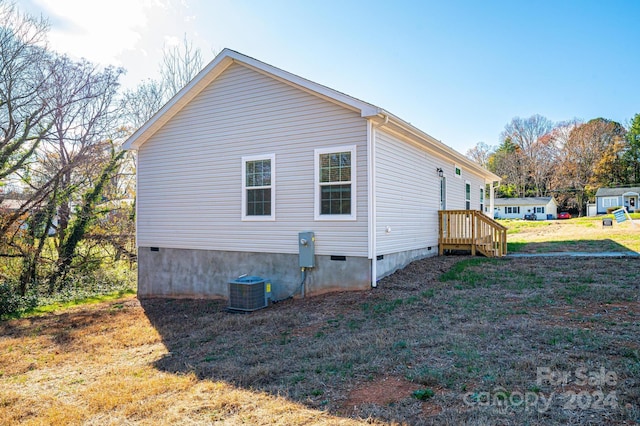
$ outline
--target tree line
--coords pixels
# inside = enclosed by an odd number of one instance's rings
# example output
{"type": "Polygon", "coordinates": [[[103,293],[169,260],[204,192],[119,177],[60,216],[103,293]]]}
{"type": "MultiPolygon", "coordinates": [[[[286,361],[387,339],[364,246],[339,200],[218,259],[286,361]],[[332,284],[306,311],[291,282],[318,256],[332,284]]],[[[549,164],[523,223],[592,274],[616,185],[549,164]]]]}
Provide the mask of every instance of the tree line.
{"type": "Polygon", "coordinates": [[[9,0],[0,0],[0,314],[10,309],[1,305],[15,295],[25,297],[31,293],[61,293],[80,276],[104,276],[104,271],[122,261],[131,266],[135,260],[134,229],[135,201],[135,164],[132,155],[119,149],[127,136],[146,121],[202,68],[201,53],[185,39],[182,46],[165,49],[158,80],[146,80],[133,89],[123,90],[119,82],[125,70],[115,67],[100,67],[86,60],[73,60],[50,49],[47,44],[49,25],[45,18],[31,16],[22,12],[9,0]]]}
{"type": "Polygon", "coordinates": [[[596,118],[585,122],[577,119],[556,123],[540,115],[534,115],[528,118],[515,117],[505,125],[497,146],[491,146],[481,142],[467,152],[467,156],[502,178],[502,182],[496,192],[496,197],[554,196],[561,207],[585,215],[587,203],[594,200],[595,192],[601,187],[640,185],[640,114],[636,114],[627,126],[605,118],[596,118]]]}

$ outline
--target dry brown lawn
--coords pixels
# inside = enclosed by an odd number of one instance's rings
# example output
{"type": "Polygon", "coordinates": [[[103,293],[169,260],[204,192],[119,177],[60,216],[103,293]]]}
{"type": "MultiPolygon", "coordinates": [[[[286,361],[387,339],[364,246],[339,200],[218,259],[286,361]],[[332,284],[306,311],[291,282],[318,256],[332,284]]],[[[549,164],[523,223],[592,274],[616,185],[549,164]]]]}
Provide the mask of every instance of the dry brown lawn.
{"type": "Polygon", "coordinates": [[[633,424],[640,419],[640,261],[636,259],[485,259],[449,256],[422,260],[382,281],[377,289],[286,301],[248,315],[228,314],[222,301],[186,300],[138,300],[134,298],[70,309],[62,312],[0,323],[0,424],[243,424],[322,425],[378,423],[433,424],[633,424]],[[538,368],[571,375],[565,383],[538,382],[538,368]],[[616,377],[608,382],[595,380],[601,370],[616,377]],[[582,383],[575,373],[584,373],[594,380],[582,383]]]}
{"type": "Polygon", "coordinates": [[[636,220],[636,226],[632,225],[629,221],[619,224],[614,221],[611,227],[602,227],[602,217],[580,218],[564,220],[537,222],[519,221],[502,221],[503,224],[509,228],[508,234],[509,250],[527,253],[540,253],[556,251],[606,252],[622,252],[633,251],[640,252],[640,220],[636,220]]]}

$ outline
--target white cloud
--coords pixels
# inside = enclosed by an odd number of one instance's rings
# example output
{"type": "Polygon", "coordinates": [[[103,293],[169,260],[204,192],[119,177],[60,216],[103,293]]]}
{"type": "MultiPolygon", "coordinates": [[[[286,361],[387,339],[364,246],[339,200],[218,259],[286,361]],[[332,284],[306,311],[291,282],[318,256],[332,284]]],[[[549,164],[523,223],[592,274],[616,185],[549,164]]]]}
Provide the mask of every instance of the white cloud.
{"type": "Polygon", "coordinates": [[[175,36],[169,35],[165,35],[164,37],[165,45],[168,47],[178,46],[182,43],[181,39],[175,36]]]}
{"type": "Polygon", "coordinates": [[[151,0],[121,0],[99,1],[75,0],[35,0],[36,4],[45,10],[45,15],[49,16],[52,24],[49,36],[50,44],[53,50],[78,58],[83,57],[95,62],[103,64],[121,65],[119,57],[125,50],[133,50],[141,39],[147,25],[153,8],[163,7],[160,2],[151,0]]]}

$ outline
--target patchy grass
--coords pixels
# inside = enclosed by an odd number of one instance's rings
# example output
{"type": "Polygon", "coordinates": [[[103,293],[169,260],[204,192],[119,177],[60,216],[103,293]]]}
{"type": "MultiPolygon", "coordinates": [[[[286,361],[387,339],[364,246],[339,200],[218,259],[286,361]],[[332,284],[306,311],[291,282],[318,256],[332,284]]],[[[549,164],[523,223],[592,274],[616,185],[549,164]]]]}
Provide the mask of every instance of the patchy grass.
{"type": "Polygon", "coordinates": [[[603,252],[613,252],[640,251],[640,222],[634,227],[628,221],[620,224],[616,223],[611,227],[602,227],[602,216],[598,217],[578,218],[573,219],[553,221],[539,221],[506,220],[498,221],[508,228],[508,252],[543,253],[558,251],[603,252]]]}
{"type": "Polygon", "coordinates": [[[640,419],[640,309],[639,290],[640,262],[634,259],[544,259],[490,259],[443,257],[422,260],[382,281],[377,289],[286,301],[250,314],[228,314],[222,301],[153,299],[140,302],[130,296],[119,300],[73,308],[55,314],[0,322],[0,418],[7,424],[213,424],[357,424],[380,423],[439,424],[630,424],[640,419]],[[540,370],[571,374],[566,383],[539,380],[540,370]],[[596,380],[602,370],[616,376],[607,383],[596,380]],[[581,382],[578,374],[592,375],[593,381],[581,382]],[[579,406],[571,395],[580,395],[579,406]],[[526,404],[517,398],[527,395],[526,404]]]}
{"type": "Polygon", "coordinates": [[[37,316],[54,312],[59,312],[67,309],[73,307],[104,302],[121,299],[124,295],[135,295],[135,291],[130,288],[120,290],[105,294],[100,294],[88,297],[78,298],[62,302],[57,302],[36,307],[14,313],[6,316],[6,318],[27,318],[33,316],[37,316]]]}

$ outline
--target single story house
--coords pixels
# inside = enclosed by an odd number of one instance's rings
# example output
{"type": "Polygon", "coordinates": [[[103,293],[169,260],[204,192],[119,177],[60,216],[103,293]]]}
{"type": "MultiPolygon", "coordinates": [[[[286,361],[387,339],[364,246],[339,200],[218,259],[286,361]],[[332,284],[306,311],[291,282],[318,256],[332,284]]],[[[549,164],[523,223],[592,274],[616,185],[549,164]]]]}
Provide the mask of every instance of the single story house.
{"type": "Polygon", "coordinates": [[[596,193],[596,210],[597,214],[606,214],[608,209],[618,207],[626,207],[626,210],[631,213],[640,210],[638,204],[640,196],[640,187],[619,187],[617,188],[599,188],[596,193]]]}
{"type": "Polygon", "coordinates": [[[364,289],[375,286],[378,280],[414,260],[438,253],[439,209],[470,209],[493,212],[493,189],[500,178],[438,140],[383,109],[226,48],[217,57],[125,142],[124,148],[137,151],[137,198],[138,294],[142,297],[228,297],[228,283],[244,274],[270,279],[274,299],[288,296],[303,287],[307,295],[337,290],[364,289]],[[309,241],[314,242],[313,267],[302,270],[302,246],[309,247],[309,241]],[[314,232],[312,239],[299,237],[304,231],[314,232]]]}
{"type": "Polygon", "coordinates": [[[524,197],[520,198],[496,198],[494,202],[494,218],[503,219],[524,219],[526,215],[530,215],[535,214],[537,220],[553,219],[557,219],[557,204],[554,197],[524,197]]]}

